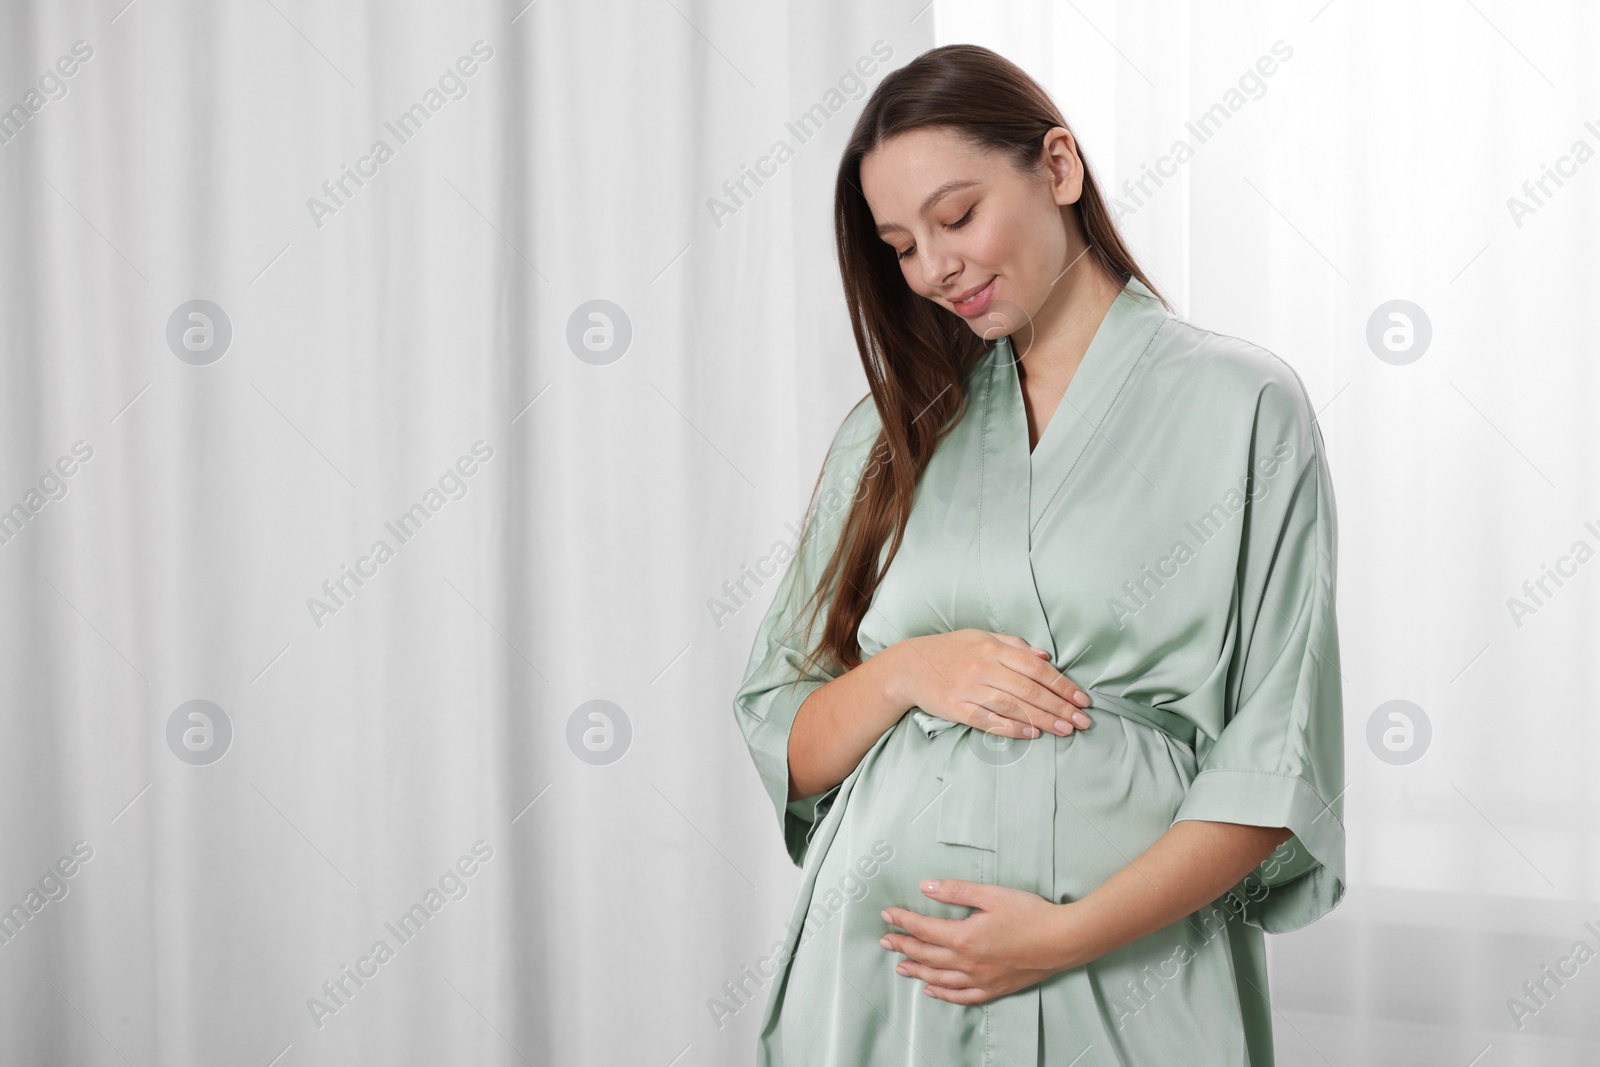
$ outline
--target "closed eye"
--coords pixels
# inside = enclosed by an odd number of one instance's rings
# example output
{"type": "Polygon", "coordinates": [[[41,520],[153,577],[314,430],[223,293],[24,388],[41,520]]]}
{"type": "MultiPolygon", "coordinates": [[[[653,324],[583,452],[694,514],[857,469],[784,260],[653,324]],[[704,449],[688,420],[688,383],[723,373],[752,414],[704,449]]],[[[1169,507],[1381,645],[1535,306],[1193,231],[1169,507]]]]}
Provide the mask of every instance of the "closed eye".
{"type": "MultiPolygon", "coordinates": [[[[975,213],[975,204],[960,218],[946,227],[950,229],[959,229],[971,221],[975,213]]],[[[915,253],[916,247],[914,244],[905,250],[897,253],[897,260],[902,261],[915,253]]]]}

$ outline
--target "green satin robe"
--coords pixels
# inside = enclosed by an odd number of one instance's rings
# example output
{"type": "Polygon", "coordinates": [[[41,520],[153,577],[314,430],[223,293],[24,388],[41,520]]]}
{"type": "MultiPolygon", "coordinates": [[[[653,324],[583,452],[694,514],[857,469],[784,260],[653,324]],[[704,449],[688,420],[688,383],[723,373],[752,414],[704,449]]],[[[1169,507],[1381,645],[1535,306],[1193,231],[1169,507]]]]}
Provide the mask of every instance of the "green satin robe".
{"type": "Polygon", "coordinates": [[[1342,696],[1335,612],[1335,508],[1324,447],[1311,404],[1296,372],[1269,351],[1173,318],[1138,279],[1130,279],[1105,318],[1032,453],[1011,341],[996,340],[968,375],[968,406],[920,478],[905,538],[857,634],[865,658],[904,638],[972,627],[1024,637],[1091,695],[1093,726],[1067,736],[1010,741],[912,709],[876,742],[844,782],[823,794],[788,803],[788,733],[799,704],[832,675],[798,668],[813,638],[799,612],[835,542],[881,423],[867,400],[844,420],[826,459],[816,513],[758,631],[734,710],[803,881],[768,990],[756,1061],[765,1067],[984,1065],[1271,1065],[1273,1031],[1262,933],[1295,930],[1333,909],[1344,893],[1342,696]],[[1295,836],[1218,902],[1087,964],[983,1005],[955,1005],[922,994],[923,982],[894,972],[901,956],[880,947],[886,905],[957,919],[971,910],[929,900],[919,881],[947,877],[1011,886],[1063,904],[1086,896],[1183,818],[1291,828],[1295,836]]]}

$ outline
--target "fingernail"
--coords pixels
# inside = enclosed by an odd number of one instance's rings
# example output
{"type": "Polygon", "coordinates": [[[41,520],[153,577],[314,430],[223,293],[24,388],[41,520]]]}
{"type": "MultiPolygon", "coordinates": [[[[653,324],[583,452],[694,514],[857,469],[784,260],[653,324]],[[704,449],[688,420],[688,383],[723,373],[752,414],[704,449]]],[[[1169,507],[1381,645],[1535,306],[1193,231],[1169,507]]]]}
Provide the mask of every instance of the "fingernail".
{"type": "Polygon", "coordinates": [[[923,890],[927,893],[933,893],[938,891],[941,883],[937,880],[931,880],[923,884],[923,890]]]}
{"type": "Polygon", "coordinates": [[[1057,732],[1064,734],[1071,729],[1071,725],[1063,719],[1055,719],[1054,726],[1057,732]]]}
{"type": "Polygon", "coordinates": [[[887,937],[880,939],[879,945],[886,949],[891,949],[892,946],[887,937]]]}
{"type": "Polygon", "coordinates": [[[1034,738],[1039,735],[1039,731],[1030,725],[1025,727],[1024,730],[1023,735],[1028,738],[1034,738]]]}
{"type": "Polygon", "coordinates": [[[881,918],[886,922],[892,922],[892,920],[889,912],[886,910],[881,913],[881,918]]]}
{"type": "Polygon", "coordinates": [[[1080,707],[1086,707],[1090,705],[1091,701],[1087,693],[1080,690],[1075,692],[1072,698],[1072,702],[1076,704],[1080,707]]]}
{"type": "Polygon", "coordinates": [[[1091,721],[1087,715],[1080,711],[1073,713],[1072,718],[1079,728],[1086,728],[1091,725],[1091,721]]]}
{"type": "Polygon", "coordinates": [[[904,976],[908,975],[908,968],[904,965],[899,965],[896,969],[898,974],[904,976]]]}

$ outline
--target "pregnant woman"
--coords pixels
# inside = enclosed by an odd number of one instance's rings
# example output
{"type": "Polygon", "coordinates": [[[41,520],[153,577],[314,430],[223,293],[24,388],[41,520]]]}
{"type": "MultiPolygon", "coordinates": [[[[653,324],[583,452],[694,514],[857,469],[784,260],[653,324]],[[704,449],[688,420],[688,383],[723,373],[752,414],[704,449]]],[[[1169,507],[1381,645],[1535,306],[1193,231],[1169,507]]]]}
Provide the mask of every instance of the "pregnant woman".
{"type": "Polygon", "coordinates": [[[846,416],[826,458],[801,542],[758,632],[735,712],[803,880],[770,984],[757,1061],[765,1066],[966,1065],[1271,1065],[1271,1007],[1262,933],[1297,929],[1333,909],[1344,893],[1342,706],[1335,610],[1335,510],[1323,442],[1298,375],[1269,351],[1172,316],[1124,245],[1077,142],[1046,93],[1014,65],[982,47],[953,45],[928,52],[886,78],[868,102],[844,154],[835,191],[836,240],[849,311],[871,393],[846,416]]]}

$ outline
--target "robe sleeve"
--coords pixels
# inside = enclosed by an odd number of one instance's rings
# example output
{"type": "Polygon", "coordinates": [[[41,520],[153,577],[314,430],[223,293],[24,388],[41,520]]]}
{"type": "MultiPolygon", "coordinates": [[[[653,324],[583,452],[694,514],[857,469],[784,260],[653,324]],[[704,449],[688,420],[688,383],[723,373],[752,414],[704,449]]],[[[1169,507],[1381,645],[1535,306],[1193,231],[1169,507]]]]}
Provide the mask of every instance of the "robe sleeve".
{"type": "Polygon", "coordinates": [[[823,667],[802,670],[801,664],[821,633],[831,598],[826,598],[813,622],[808,611],[802,611],[837,543],[852,496],[878,431],[876,410],[868,396],[851,411],[836,434],[825,461],[816,504],[796,552],[776,590],[772,604],[758,628],[743,679],[734,699],[735,714],[767,794],[775,809],[788,854],[796,866],[802,866],[812,833],[828,812],[840,786],[814,796],[789,801],[788,742],[793,721],[803,700],[838,674],[823,667]]]}
{"type": "Polygon", "coordinates": [[[1345,889],[1344,772],[1342,690],[1335,602],[1336,526],[1334,499],[1323,442],[1308,398],[1295,373],[1280,362],[1258,395],[1251,447],[1251,478],[1236,575],[1236,615],[1222,729],[1218,736],[1197,741],[1197,774],[1174,818],[1288,827],[1294,835],[1235,887],[1228,900],[1244,920],[1272,934],[1298,929],[1334,909],[1345,889]]]}

